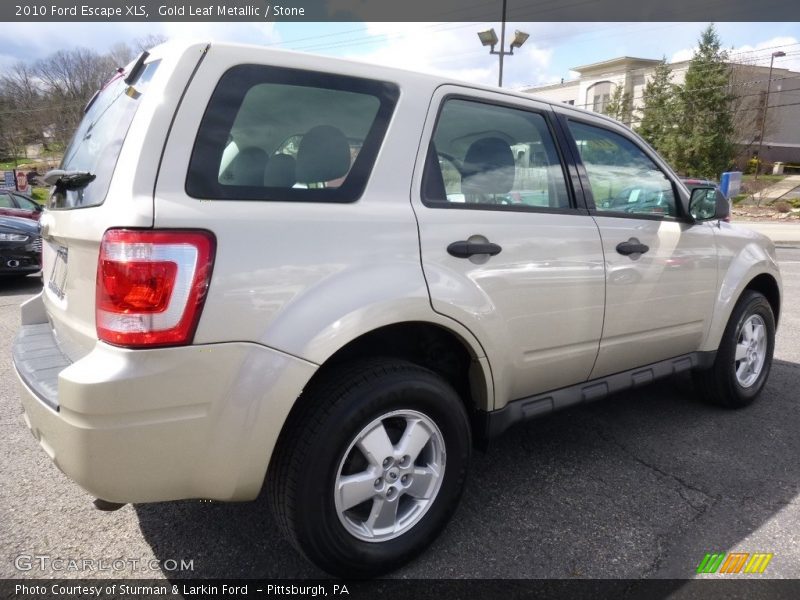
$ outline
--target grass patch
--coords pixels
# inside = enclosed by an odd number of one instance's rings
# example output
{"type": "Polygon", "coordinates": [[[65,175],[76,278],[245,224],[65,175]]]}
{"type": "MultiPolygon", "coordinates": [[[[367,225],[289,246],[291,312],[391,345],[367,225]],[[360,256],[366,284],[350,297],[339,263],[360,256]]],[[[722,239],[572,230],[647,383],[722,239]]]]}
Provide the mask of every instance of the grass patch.
{"type": "Polygon", "coordinates": [[[13,158],[14,157],[4,161],[0,161],[0,170],[11,170],[15,169],[17,164],[25,163],[28,159],[21,157],[17,157],[16,163],[13,158]]]}
{"type": "Polygon", "coordinates": [[[742,175],[742,181],[745,182],[762,181],[771,183],[776,183],[781,181],[786,178],[787,175],[760,174],[757,180],[754,179],[754,175],[742,175]]]}
{"type": "Polygon", "coordinates": [[[39,204],[44,205],[48,199],[50,187],[31,187],[31,198],[39,204]]]}
{"type": "Polygon", "coordinates": [[[748,194],[739,194],[732,199],[733,204],[736,205],[742,202],[751,196],[748,194]]]}

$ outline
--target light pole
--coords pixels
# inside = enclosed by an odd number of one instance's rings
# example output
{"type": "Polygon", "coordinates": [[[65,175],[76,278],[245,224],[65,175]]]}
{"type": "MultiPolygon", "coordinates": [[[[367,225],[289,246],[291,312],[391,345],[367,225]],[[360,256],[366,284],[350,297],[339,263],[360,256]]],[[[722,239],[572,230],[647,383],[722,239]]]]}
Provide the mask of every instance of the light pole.
{"type": "Polygon", "coordinates": [[[772,75],[774,60],[775,58],[787,56],[784,51],[776,51],[771,54],[771,58],[768,78],[768,82],[761,125],[757,157],[756,170],[754,180],[757,180],[762,162],[761,157],[761,152],[762,148],[768,109],[769,105],[769,99],[771,88],[772,75]]]}
{"type": "Polygon", "coordinates": [[[502,88],[503,72],[503,63],[505,55],[513,55],[514,48],[519,48],[527,41],[529,34],[517,30],[507,52],[504,50],[505,42],[506,10],[507,6],[507,0],[503,0],[502,7],[502,18],[500,44],[500,51],[494,50],[498,42],[498,38],[494,28],[477,33],[483,46],[491,46],[490,54],[494,54],[499,55],[499,71],[498,86],[502,88]]]}

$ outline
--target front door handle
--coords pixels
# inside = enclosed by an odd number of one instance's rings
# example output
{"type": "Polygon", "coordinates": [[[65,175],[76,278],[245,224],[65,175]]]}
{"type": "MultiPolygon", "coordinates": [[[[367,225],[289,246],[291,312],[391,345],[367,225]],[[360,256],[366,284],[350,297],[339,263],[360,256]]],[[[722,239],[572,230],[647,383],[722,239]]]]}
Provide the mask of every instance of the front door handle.
{"type": "Polygon", "coordinates": [[[628,241],[619,243],[616,247],[617,252],[623,255],[641,254],[645,253],[649,250],[649,246],[641,243],[635,238],[630,238],[628,241]]]}
{"type": "Polygon", "coordinates": [[[474,255],[487,254],[493,256],[499,254],[502,249],[499,245],[488,242],[474,242],[464,240],[451,243],[447,248],[448,253],[453,256],[459,258],[468,258],[474,255]]]}

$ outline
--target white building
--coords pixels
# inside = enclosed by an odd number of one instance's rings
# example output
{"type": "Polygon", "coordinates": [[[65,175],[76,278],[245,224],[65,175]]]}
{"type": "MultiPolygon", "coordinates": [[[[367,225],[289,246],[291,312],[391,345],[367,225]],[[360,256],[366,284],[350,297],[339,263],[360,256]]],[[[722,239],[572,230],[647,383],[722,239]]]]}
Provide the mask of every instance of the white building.
{"type": "MultiPolygon", "coordinates": [[[[633,120],[627,124],[636,127],[641,114],[643,91],[660,60],[629,57],[619,57],[613,59],[572,68],[579,74],[578,78],[560,83],[524,89],[528,93],[601,113],[615,88],[620,85],[629,93],[633,103],[633,120]]],[[[800,165],[800,73],[776,67],[772,71],[769,101],[761,158],[766,162],[780,161],[800,165]]],[[[734,120],[741,161],[751,157],[758,147],[769,76],[769,67],[735,63],[731,63],[733,93],[738,97],[734,104],[734,120]]],[[[672,83],[683,84],[689,65],[689,61],[671,63],[672,83]]]]}

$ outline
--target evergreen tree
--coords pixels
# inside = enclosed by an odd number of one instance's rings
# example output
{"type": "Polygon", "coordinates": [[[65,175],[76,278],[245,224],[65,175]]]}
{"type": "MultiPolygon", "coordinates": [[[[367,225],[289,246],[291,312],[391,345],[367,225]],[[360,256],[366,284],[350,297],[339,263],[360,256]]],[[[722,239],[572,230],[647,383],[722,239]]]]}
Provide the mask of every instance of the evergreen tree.
{"type": "Polygon", "coordinates": [[[632,113],[632,101],[631,94],[623,89],[623,85],[617,85],[614,90],[602,113],[626,124],[630,124],[632,113]]]}
{"type": "Polygon", "coordinates": [[[667,159],[671,160],[674,154],[672,144],[675,140],[674,129],[679,120],[679,106],[676,96],[677,86],[672,83],[672,70],[664,57],[661,62],[655,69],[652,77],[645,86],[642,98],[641,119],[637,131],[647,142],[667,159]]]}
{"type": "Polygon", "coordinates": [[[679,90],[678,96],[680,107],[679,126],[673,133],[678,137],[670,144],[673,148],[671,161],[676,169],[689,175],[716,178],[729,167],[734,155],[732,108],[733,97],[730,87],[730,71],[727,52],[723,50],[717,33],[712,23],[702,32],[699,43],[688,68],[683,86],[679,90]]]}

